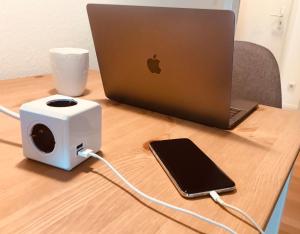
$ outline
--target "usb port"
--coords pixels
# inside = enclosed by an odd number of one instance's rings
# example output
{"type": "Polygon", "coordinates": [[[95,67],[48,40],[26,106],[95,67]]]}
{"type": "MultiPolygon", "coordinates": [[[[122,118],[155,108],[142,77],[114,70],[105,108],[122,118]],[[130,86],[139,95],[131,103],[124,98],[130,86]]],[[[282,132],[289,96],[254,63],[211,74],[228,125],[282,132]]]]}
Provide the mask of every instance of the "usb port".
{"type": "Polygon", "coordinates": [[[83,150],[83,143],[79,144],[76,148],[77,150],[77,154],[79,150],[80,151],[82,148],[83,150]]]}

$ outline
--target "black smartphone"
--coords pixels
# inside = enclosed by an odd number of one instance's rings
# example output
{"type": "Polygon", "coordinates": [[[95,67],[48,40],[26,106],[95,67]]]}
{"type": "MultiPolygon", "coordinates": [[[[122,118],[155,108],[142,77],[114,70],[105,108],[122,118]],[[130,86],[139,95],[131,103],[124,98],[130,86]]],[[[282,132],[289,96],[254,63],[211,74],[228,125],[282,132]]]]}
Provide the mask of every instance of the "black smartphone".
{"type": "Polygon", "coordinates": [[[187,198],[192,198],[200,196],[208,195],[210,191],[215,191],[219,193],[235,190],[235,184],[212,160],[189,139],[183,138],[185,139],[177,139],[157,141],[152,141],[149,146],[154,155],[169,177],[181,195],[187,198]]]}

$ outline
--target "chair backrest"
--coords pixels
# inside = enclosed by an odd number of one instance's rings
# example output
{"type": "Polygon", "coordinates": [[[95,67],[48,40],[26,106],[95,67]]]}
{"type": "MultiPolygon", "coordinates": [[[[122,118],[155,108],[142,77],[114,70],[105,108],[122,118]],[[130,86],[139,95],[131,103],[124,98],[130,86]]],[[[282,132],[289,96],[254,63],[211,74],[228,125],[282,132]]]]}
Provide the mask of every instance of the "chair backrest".
{"type": "Polygon", "coordinates": [[[236,41],[234,48],[233,74],[232,85],[232,96],[258,102],[260,104],[281,108],[282,106],[282,100],[281,87],[280,74],[278,64],[273,54],[267,49],[259,45],[248,42],[236,41]]]}

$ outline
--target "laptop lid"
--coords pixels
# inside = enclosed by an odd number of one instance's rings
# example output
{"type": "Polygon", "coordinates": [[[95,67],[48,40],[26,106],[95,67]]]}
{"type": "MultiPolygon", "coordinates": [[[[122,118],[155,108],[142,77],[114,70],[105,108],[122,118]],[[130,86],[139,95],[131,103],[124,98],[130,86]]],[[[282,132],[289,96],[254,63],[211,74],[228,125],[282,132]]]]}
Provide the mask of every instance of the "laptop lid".
{"type": "Polygon", "coordinates": [[[162,113],[222,128],[227,128],[229,124],[229,112],[231,96],[232,65],[233,55],[235,19],[233,11],[223,10],[213,10],[157,7],[128,6],[93,4],[89,4],[87,8],[93,37],[105,93],[108,98],[129,104],[145,108],[162,113]]]}

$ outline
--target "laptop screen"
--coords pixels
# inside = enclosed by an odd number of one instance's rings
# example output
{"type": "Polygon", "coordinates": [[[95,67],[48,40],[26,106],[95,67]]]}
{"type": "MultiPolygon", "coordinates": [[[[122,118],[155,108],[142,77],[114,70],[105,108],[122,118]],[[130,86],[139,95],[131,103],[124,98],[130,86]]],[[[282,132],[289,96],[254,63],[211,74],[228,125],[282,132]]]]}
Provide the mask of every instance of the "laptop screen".
{"type": "MultiPolygon", "coordinates": [[[[204,9],[234,10],[236,17],[236,23],[238,16],[239,12],[240,0],[184,0],[186,1],[178,0],[163,1],[159,0],[112,0],[108,2],[110,3],[109,4],[132,5],[141,6],[149,6],[170,7],[191,8],[204,9]]],[[[106,5],[107,1],[99,1],[96,3],[102,3],[106,5]]]]}

